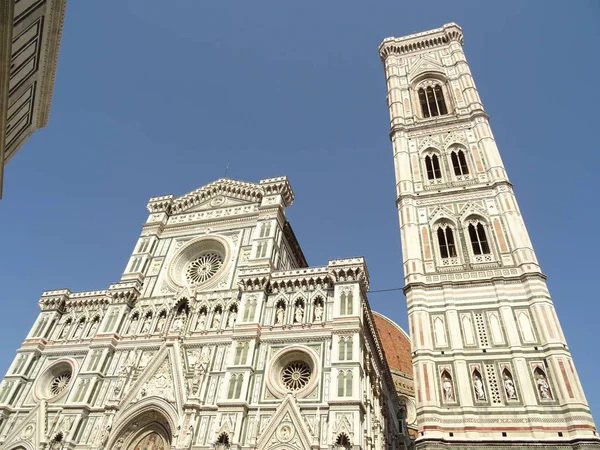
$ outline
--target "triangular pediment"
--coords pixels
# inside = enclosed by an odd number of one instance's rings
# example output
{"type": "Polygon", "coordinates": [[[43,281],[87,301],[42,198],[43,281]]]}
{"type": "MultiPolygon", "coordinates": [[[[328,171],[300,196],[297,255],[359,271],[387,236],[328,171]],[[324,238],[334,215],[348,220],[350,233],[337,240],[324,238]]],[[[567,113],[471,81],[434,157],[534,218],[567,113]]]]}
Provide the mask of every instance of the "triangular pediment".
{"type": "Polygon", "coordinates": [[[417,61],[411,68],[409,72],[409,77],[411,80],[415,78],[424,73],[434,73],[445,74],[444,67],[437,61],[428,56],[424,56],[417,61]]]}
{"type": "Polygon", "coordinates": [[[261,430],[260,435],[256,446],[258,450],[262,450],[281,447],[288,449],[293,449],[304,450],[311,447],[312,442],[314,438],[306,426],[303,419],[296,401],[292,394],[288,394],[276,410],[264,430],[261,430]]]}
{"type": "Polygon", "coordinates": [[[191,212],[211,210],[222,208],[251,205],[259,202],[253,201],[249,201],[246,199],[241,199],[233,197],[221,195],[216,195],[205,201],[200,203],[192,208],[185,210],[186,213],[191,212]]]}
{"type": "Polygon", "coordinates": [[[154,397],[158,397],[172,404],[179,410],[185,401],[185,378],[183,372],[183,363],[179,348],[179,344],[176,340],[175,342],[167,344],[157,351],[153,358],[151,359],[138,377],[131,385],[120,402],[121,409],[125,409],[141,400],[154,397]]]}
{"type": "Polygon", "coordinates": [[[201,187],[173,200],[172,208],[172,212],[176,214],[184,212],[200,211],[204,210],[240,206],[259,203],[262,199],[263,195],[263,188],[258,184],[223,178],[201,187]]]}

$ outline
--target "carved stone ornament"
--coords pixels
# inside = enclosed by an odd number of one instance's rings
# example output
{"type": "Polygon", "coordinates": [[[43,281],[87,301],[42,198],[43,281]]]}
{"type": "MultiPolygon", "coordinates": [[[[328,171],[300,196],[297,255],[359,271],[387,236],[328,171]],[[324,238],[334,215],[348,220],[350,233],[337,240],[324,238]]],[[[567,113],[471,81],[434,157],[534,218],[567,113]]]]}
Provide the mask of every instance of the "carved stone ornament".
{"type": "Polygon", "coordinates": [[[292,423],[288,422],[284,423],[282,423],[277,430],[277,439],[281,442],[285,443],[291,441],[294,436],[295,433],[294,428],[292,423]]]}

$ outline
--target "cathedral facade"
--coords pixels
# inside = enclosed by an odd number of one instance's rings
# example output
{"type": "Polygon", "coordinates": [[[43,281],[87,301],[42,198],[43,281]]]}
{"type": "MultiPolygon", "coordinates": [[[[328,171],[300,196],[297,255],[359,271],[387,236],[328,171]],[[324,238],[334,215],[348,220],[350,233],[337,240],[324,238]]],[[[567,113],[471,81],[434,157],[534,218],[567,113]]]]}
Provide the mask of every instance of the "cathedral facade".
{"type": "Polygon", "coordinates": [[[389,105],[411,341],[395,323],[369,309],[369,274],[363,258],[334,259],[323,266],[309,267],[284,212],[295,200],[287,177],[260,180],[257,184],[223,178],[177,198],[171,195],[151,198],[147,206],[149,215],[120,280],[103,290],[80,292],[57,290],[44,292],[39,301],[40,313],[0,385],[0,447],[10,450],[108,449],[303,450],[384,450],[419,449],[530,448],[583,449],[600,448],[600,441],[569,350],[462,49],[463,31],[454,23],[438,29],[383,41],[379,50],[385,70],[389,105]]]}
{"type": "Polygon", "coordinates": [[[285,176],[251,183],[223,178],[178,198],[167,196],[152,198],[148,204],[149,216],[120,281],[103,290],[76,293],[65,290],[44,292],[39,302],[41,312],[0,386],[0,444],[7,449],[298,449],[402,449],[411,446],[405,419],[411,392],[405,385],[405,404],[399,401],[367,297],[369,277],[363,258],[336,259],[321,267],[309,267],[284,212],[295,198],[285,176]]]}
{"type": "Polygon", "coordinates": [[[393,145],[401,239],[416,391],[418,433],[417,448],[529,448],[537,446],[556,449],[600,448],[600,440],[561,327],[504,166],[462,48],[464,34],[458,25],[451,23],[440,28],[399,38],[384,39],[379,48],[385,72],[390,120],[390,137],[393,145]]]}

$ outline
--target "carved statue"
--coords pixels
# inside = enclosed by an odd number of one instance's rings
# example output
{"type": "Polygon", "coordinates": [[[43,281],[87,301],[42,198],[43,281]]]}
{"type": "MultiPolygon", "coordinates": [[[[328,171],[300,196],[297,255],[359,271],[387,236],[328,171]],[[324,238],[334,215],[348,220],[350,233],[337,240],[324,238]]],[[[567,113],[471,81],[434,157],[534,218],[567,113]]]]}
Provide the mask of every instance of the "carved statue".
{"type": "Polygon", "coordinates": [[[542,375],[540,375],[537,380],[537,382],[538,390],[540,394],[540,398],[546,400],[550,400],[552,399],[552,395],[551,393],[549,384],[547,382],[546,378],[542,375]]]}
{"type": "Polygon", "coordinates": [[[65,323],[62,329],[58,338],[60,341],[60,339],[64,339],[66,338],[66,334],[68,329],[70,325],[70,323],[68,322],[66,323],[65,323]]]}
{"type": "Polygon", "coordinates": [[[186,433],[186,435],[184,439],[184,448],[188,448],[191,446],[193,438],[194,430],[193,425],[190,425],[186,433]]]}
{"type": "Polygon", "coordinates": [[[443,383],[442,384],[444,397],[444,401],[451,402],[455,401],[453,386],[451,381],[448,377],[444,377],[443,383]]]}
{"type": "Polygon", "coordinates": [[[88,331],[87,335],[88,337],[92,337],[95,336],[96,333],[99,325],[99,320],[94,320],[91,325],[89,330],[88,331]]]}
{"type": "Polygon", "coordinates": [[[301,323],[303,319],[304,313],[304,307],[300,303],[295,306],[294,317],[294,321],[297,323],[301,323]]]}
{"type": "Polygon", "coordinates": [[[323,306],[319,303],[318,302],[315,306],[314,313],[314,317],[316,322],[318,322],[322,321],[323,315],[323,306]]]}
{"type": "Polygon", "coordinates": [[[206,325],[206,312],[203,310],[202,310],[198,318],[196,325],[196,330],[204,330],[206,325]]]}
{"type": "Polygon", "coordinates": [[[185,320],[187,317],[185,311],[181,311],[175,318],[171,327],[171,330],[177,332],[182,330],[184,325],[185,320]]]}
{"type": "Polygon", "coordinates": [[[275,323],[278,324],[282,324],[284,320],[285,309],[284,308],[282,305],[279,305],[276,310],[276,319],[275,323]]]}
{"type": "Polygon", "coordinates": [[[152,320],[152,316],[149,315],[145,317],[142,327],[141,332],[142,334],[146,334],[150,332],[150,329],[152,320]]]}
{"type": "Polygon", "coordinates": [[[130,354],[125,363],[123,367],[124,375],[126,376],[130,375],[135,368],[136,364],[137,354],[137,352],[135,351],[131,353],[130,354]]]}
{"type": "Polygon", "coordinates": [[[138,317],[136,314],[132,319],[130,323],[128,328],[127,333],[129,335],[133,334],[137,329],[138,321],[138,317]]]}
{"type": "Polygon", "coordinates": [[[233,310],[229,312],[227,327],[229,328],[233,328],[234,325],[237,317],[237,312],[234,310],[233,310]]]}
{"type": "Polygon", "coordinates": [[[517,399],[516,393],[516,389],[513,381],[509,376],[505,375],[504,378],[503,382],[506,394],[508,399],[517,399]]]}
{"type": "Polygon", "coordinates": [[[162,331],[165,327],[165,323],[167,320],[167,318],[165,316],[161,315],[159,316],[158,317],[158,321],[156,324],[156,332],[158,333],[162,333],[162,331]]]}
{"type": "Polygon", "coordinates": [[[108,440],[112,426],[109,422],[103,430],[98,439],[98,447],[100,448],[104,448],[108,440]]]}
{"type": "Polygon", "coordinates": [[[484,400],[486,399],[483,382],[482,381],[480,377],[476,375],[474,375],[473,380],[473,385],[477,400],[484,400]]]}
{"type": "Polygon", "coordinates": [[[124,384],[124,378],[120,377],[117,381],[113,389],[113,394],[110,400],[117,401],[120,399],[121,392],[124,384]]]}
{"type": "Polygon", "coordinates": [[[219,329],[221,324],[221,312],[220,310],[216,310],[213,317],[213,321],[212,328],[217,329],[219,329]]]}
{"type": "Polygon", "coordinates": [[[86,323],[82,320],[77,323],[77,326],[73,336],[73,338],[77,339],[81,338],[83,331],[83,329],[85,324],[86,323]]]}

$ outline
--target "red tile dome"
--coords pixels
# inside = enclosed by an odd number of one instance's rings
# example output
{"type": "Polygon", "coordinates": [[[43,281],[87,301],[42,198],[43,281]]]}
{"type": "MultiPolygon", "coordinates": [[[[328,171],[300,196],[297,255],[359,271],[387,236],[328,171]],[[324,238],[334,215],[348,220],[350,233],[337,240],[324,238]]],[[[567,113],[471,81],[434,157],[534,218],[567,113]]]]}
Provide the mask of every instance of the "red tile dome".
{"type": "Polygon", "coordinates": [[[377,312],[373,312],[374,321],[380,337],[388,364],[391,370],[395,370],[412,375],[413,371],[411,355],[411,342],[407,333],[397,324],[390,319],[377,312]]]}

